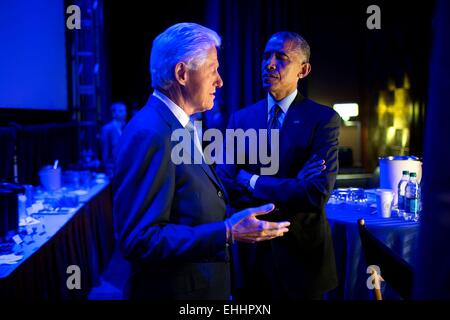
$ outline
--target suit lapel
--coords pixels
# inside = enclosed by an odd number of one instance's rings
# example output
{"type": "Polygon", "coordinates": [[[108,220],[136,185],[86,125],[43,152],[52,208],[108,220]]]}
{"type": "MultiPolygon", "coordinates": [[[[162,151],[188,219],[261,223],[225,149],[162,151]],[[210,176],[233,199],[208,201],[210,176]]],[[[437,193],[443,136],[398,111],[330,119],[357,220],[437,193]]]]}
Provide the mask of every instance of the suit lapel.
{"type": "Polygon", "coordinates": [[[305,110],[302,106],[302,102],[304,101],[304,97],[298,92],[297,96],[296,97],[289,108],[287,113],[282,127],[281,134],[283,133],[283,129],[286,128],[299,127],[306,120],[304,116],[305,110]]]}
{"type": "MultiPolygon", "coordinates": [[[[173,114],[167,106],[160,100],[152,95],[148,100],[147,104],[155,107],[158,111],[164,120],[168,123],[171,128],[172,132],[177,129],[183,129],[183,127],[176,117],[173,114]]],[[[209,179],[225,193],[225,190],[220,181],[213,171],[215,170],[204,162],[202,157],[202,162],[200,166],[205,174],[209,177],[209,179]]],[[[191,159],[193,159],[192,155],[190,154],[191,159]]],[[[192,140],[191,143],[195,143],[192,140]]]]}
{"type": "Polygon", "coordinates": [[[255,128],[258,133],[260,129],[266,129],[267,131],[268,125],[268,104],[267,99],[264,99],[260,101],[258,106],[255,110],[253,114],[252,119],[248,119],[252,122],[250,127],[255,128]]]}
{"type": "Polygon", "coordinates": [[[296,97],[290,106],[287,113],[283,123],[282,128],[280,132],[280,168],[283,163],[289,162],[289,157],[292,155],[289,149],[291,142],[295,140],[299,133],[306,120],[305,108],[303,106],[304,98],[299,92],[296,97]]]}
{"type": "MultiPolygon", "coordinates": [[[[268,115],[267,106],[267,99],[263,99],[256,103],[252,111],[244,118],[240,119],[240,123],[235,123],[236,127],[233,129],[255,130],[258,138],[257,149],[259,155],[259,144],[268,142],[266,141],[260,141],[260,130],[267,130],[267,119],[268,115]]],[[[248,164],[247,169],[251,172],[256,174],[260,173],[261,164],[259,159],[256,164],[248,164]]],[[[245,145],[245,157],[248,162],[250,149],[247,143],[245,145]]],[[[235,159],[237,155],[238,157],[236,146],[235,147],[235,159]]]]}
{"type": "Polygon", "coordinates": [[[214,169],[209,166],[211,165],[209,165],[203,161],[203,158],[202,161],[201,166],[203,170],[214,183],[221,189],[222,189],[221,183],[219,181],[214,173],[214,169]]]}
{"type": "Polygon", "coordinates": [[[226,200],[227,203],[229,203],[229,200],[228,195],[226,191],[226,189],[223,185],[215,170],[212,166],[205,163],[202,163],[202,167],[205,166],[206,166],[206,171],[204,168],[205,172],[208,170],[207,174],[211,177],[212,175],[214,178],[214,180],[213,180],[222,191],[226,200]]]}

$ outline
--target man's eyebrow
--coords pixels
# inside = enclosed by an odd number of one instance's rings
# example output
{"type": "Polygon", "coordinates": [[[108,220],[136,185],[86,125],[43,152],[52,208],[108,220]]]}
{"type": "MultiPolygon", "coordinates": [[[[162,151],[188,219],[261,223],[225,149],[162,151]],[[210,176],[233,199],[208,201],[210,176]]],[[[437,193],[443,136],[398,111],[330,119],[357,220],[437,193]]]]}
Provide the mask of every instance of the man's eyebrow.
{"type": "Polygon", "coordinates": [[[283,55],[284,56],[289,57],[288,53],[282,50],[267,50],[269,51],[264,51],[263,55],[264,54],[269,54],[270,52],[270,54],[274,53],[283,55]]]}

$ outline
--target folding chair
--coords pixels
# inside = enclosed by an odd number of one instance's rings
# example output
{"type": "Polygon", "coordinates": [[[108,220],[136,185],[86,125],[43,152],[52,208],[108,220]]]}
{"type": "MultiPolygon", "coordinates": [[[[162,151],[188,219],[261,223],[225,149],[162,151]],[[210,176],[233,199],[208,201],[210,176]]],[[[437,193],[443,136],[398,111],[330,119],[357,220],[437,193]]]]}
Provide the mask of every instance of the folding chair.
{"type": "Polygon", "coordinates": [[[372,277],[375,281],[374,289],[374,295],[376,300],[382,300],[382,296],[379,284],[381,280],[384,281],[398,293],[405,300],[411,299],[413,278],[413,271],[411,266],[391,249],[367,230],[364,219],[359,219],[357,223],[361,240],[362,248],[368,269],[371,273],[372,277]],[[380,272],[382,277],[377,273],[380,272]]]}

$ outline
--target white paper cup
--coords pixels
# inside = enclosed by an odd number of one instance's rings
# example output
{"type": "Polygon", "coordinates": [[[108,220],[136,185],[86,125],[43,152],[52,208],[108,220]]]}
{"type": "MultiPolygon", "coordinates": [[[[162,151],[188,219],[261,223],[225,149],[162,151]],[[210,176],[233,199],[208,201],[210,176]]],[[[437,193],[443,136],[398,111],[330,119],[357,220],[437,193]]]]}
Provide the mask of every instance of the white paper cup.
{"type": "Polygon", "coordinates": [[[378,189],[376,190],[377,200],[377,209],[379,214],[384,218],[390,218],[391,216],[391,210],[394,197],[394,192],[390,189],[378,189]]]}

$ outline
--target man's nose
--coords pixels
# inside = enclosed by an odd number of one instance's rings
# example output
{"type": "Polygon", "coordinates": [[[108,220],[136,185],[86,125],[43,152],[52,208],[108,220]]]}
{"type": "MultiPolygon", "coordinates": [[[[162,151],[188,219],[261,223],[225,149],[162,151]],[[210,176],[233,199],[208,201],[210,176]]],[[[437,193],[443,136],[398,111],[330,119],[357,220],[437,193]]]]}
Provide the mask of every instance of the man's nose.
{"type": "Polygon", "coordinates": [[[266,64],[265,68],[270,71],[272,71],[276,69],[276,62],[275,55],[273,54],[266,60],[266,64]]]}
{"type": "Polygon", "coordinates": [[[221,88],[223,85],[223,81],[220,75],[221,74],[218,74],[218,78],[216,82],[216,86],[217,88],[221,88]]]}

